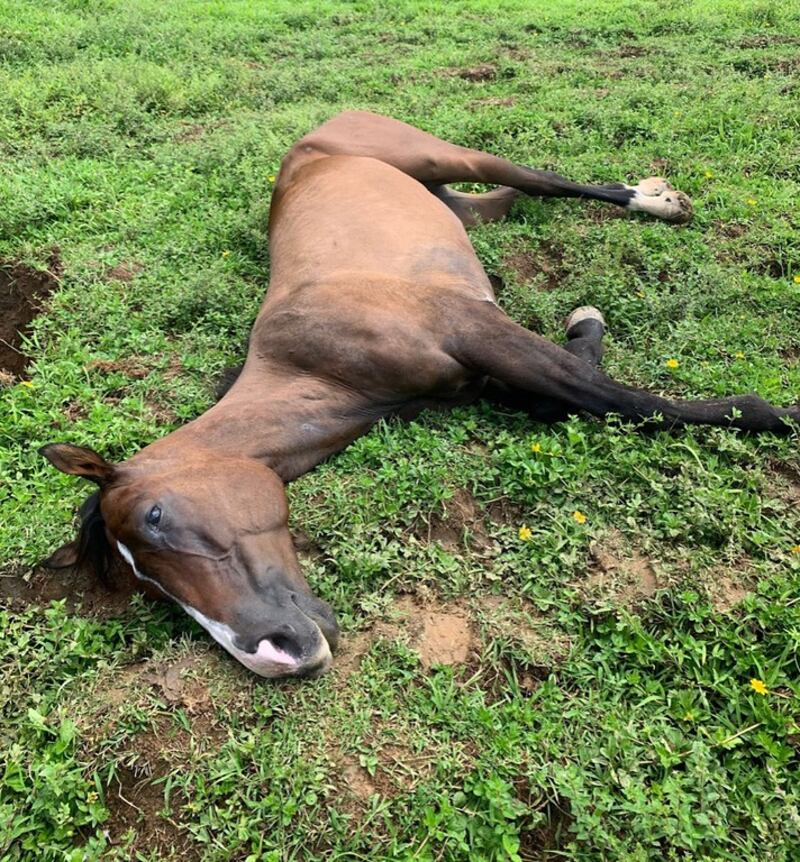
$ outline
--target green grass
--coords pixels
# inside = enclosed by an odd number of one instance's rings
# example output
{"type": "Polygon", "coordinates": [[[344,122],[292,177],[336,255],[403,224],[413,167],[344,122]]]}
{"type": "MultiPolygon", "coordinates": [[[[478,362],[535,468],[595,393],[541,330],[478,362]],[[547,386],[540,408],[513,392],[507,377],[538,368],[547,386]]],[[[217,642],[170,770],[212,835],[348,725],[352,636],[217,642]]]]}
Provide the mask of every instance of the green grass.
{"type": "MultiPolygon", "coordinates": [[[[625,426],[578,419],[550,428],[481,405],[408,423],[384,422],[335,459],[291,486],[292,527],[308,536],[304,565],[314,588],[335,606],[346,634],[343,669],[315,683],[262,683],[228,660],[187,617],[137,599],[124,613],[96,615],[60,602],[0,608],[0,858],[7,860],[162,859],[249,860],[661,860],[791,862],[800,858],[799,674],[800,621],[800,467],[796,438],[748,437],[716,429],[642,435],[625,426]],[[472,620],[474,653],[464,666],[423,668],[411,629],[392,619],[396,595],[412,592],[435,613],[456,611],[472,620]],[[755,693],[749,679],[763,679],[770,693],[755,693]]],[[[563,316],[578,303],[597,304],[610,322],[606,368],[619,379],[676,395],[707,396],[753,391],[784,405],[800,400],[800,166],[798,162],[800,10],[793,3],[685,2],[394,3],[105,0],[0,0],[0,258],[43,266],[56,246],[63,268],[62,283],[30,335],[31,386],[13,385],[0,392],[1,574],[18,576],[73,533],[72,515],[87,489],[49,468],[35,449],[49,440],[73,441],[121,459],[209,406],[215,373],[240,357],[268,278],[266,227],[272,177],[291,142],[340,109],[359,106],[393,115],[441,136],[586,181],[634,180],[662,172],[695,200],[695,221],[681,229],[571,201],[523,201],[507,222],[471,231],[482,262],[506,281],[501,302],[517,320],[559,340],[563,316]],[[481,82],[457,74],[487,62],[496,72],[481,82]],[[113,277],[121,263],[133,277],[113,277]]]]}

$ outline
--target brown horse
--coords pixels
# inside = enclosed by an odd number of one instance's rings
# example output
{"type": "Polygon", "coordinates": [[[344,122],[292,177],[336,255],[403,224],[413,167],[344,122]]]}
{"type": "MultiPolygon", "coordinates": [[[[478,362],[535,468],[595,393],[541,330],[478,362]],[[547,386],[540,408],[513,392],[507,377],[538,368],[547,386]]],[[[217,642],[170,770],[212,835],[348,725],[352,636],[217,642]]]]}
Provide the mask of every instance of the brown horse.
{"type": "Polygon", "coordinates": [[[578,308],[567,321],[567,347],[561,348],[516,324],[498,307],[488,279],[471,246],[463,225],[503,218],[519,194],[596,199],[679,223],[692,217],[688,198],[657,177],[629,185],[586,186],[442,141],[397,121],[359,111],[337,116],[296,143],[284,159],[273,197],[270,222],[271,279],[268,294],[254,325],[244,370],[222,400],[194,421],[151,444],[123,463],[112,465],[91,449],[53,443],[40,450],[59,470],[91,480],[100,487],[82,508],[80,536],[49,558],[52,567],[91,561],[101,571],[120,556],[145,586],[176,601],[240,662],[262,676],[315,675],[329,667],[338,629],[331,609],[311,593],[297,560],[288,528],[284,485],[364,434],[378,419],[394,414],[409,417],[428,407],[448,407],[486,397],[526,410],[537,420],[554,421],[580,410],[599,416],[610,414],[670,427],[686,423],[706,423],[757,431],[788,432],[787,418],[800,421],[800,408],[775,408],[754,395],[706,401],[670,400],[619,384],[598,370],[605,321],[595,308],[578,308]],[[447,188],[455,180],[499,185],[487,194],[467,195],[447,188]]]}

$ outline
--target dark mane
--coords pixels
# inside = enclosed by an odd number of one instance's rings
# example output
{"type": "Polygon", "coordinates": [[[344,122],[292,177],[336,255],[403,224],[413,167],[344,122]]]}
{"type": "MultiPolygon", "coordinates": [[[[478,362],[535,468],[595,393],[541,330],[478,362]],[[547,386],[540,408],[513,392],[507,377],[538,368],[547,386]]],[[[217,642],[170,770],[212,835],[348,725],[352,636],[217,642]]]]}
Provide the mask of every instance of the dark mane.
{"type": "Polygon", "coordinates": [[[112,573],[114,559],[111,546],[106,535],[105,524],[100,509],[100,491],[98,490],[89,496],[81,506],[78,513],[81,521],[77,540],[77,556],[76,567],[80,569],[88,569],[106,586],[112,589],[115,585],[112,573]]]}

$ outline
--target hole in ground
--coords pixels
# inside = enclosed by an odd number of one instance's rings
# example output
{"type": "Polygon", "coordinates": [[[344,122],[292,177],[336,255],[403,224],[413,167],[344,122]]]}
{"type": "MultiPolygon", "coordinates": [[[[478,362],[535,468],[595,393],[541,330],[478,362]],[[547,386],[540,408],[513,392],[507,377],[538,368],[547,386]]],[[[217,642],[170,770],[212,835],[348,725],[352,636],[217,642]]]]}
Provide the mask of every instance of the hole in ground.
{"type": "Polygon", "coordinates": [[[49,269],[45,271],[36,270],[23,264],[11,261],[0,261],[0,370],[18,376],[23,376],[28,359],[20,349],[22,338],[34,318],[42,311],[42,301],[58,287],[59,262],[54,253],[49,262],[49,269]]]}

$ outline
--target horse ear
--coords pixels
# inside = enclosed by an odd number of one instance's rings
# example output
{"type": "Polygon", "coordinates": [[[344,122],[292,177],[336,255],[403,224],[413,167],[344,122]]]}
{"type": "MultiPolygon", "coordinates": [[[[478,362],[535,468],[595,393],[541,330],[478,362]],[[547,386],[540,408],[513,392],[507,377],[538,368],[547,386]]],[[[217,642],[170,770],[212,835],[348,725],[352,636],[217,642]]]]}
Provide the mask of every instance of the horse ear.
{"type": "Polygon", "coordinates": [[[62,546],[55,551],[47,558],[41,561],[40,565],[46,568],[55,569],[67,568],[77,564],[79,555],[79,541],[76,539],[62,546]]]}
{"type": "Polygon", "coordinates": [[[56,443],[43,446],[38,451],[52,463],[56,468],[65,473],[82,477],[91,481],[102,487],[112,480],[116,468],[107,462],[97,453],[91,449],[66,443],[56,443]]]}

